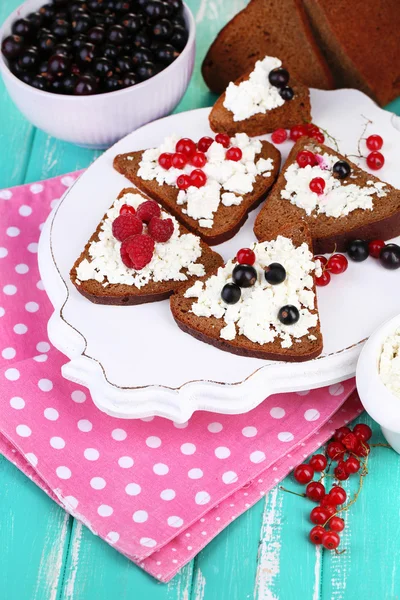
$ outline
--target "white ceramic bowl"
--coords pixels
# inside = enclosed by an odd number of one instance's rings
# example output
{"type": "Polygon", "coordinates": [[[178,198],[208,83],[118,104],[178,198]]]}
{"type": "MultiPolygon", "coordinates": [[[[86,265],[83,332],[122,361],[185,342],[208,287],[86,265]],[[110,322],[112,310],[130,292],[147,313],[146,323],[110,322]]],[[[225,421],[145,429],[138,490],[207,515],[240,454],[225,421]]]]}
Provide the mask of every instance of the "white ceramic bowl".
{"type": "MultiPolygon", "coordinates": [[[[36,89],[24,83],[12,74],[0,52],[0,70],[6,87],[11,97],[24,116],[37,127],[57,138],[83,146],[93,148],[103,148],[108,147],[127,134],[145,124],[168,114],[176,107],[187,89],[193,70],[195,54],[195,24],[193,16],[188,7],[184,4],[184,15],[189,31],[189,38],[186,46],[178,58],[164,70],[149,80],[119,91],[91,96],[78,97],[54,94],[36,89]]],[[[10,34],[12,22],[36,10],[44,4],[44,0],[28,0],[11,14],[0,29],[0,42],[10,34]]]]}
{"type": "Polygon", "coordinates": [[[360,399],[365,409],[373,419],[381,425],[382,431],[389,444],[400,454],[400,398],[396,397],[384,384],[379,374],[379,361],[383,344],[388,336],[400,327],[400,314],[385,323],[377,330],[373,334],[366,343],[360,355],[357,366],[356,377],[357,387],[360,399]]]}

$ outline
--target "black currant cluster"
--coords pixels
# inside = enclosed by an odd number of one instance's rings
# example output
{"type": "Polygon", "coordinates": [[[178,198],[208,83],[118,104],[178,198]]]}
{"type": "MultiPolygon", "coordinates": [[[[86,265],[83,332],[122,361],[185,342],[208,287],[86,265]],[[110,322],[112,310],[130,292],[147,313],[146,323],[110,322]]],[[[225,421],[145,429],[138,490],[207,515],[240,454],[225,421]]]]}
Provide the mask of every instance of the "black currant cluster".
{"type": "Polygon", "coordinates": [[[54,93],[73,95],[88,95],[116,91],[149,79],[164,69],[177,58],[187,43],[188,31],[183,17],[182,0],[55,0],[42,6],[39,10],[15,21],[12,26],[12,34],[3,40],[1,50],[9,65],[10,69],[19,79],[38,89],[54,93]]]}
{"type": "Polygon", "coordinates": [[[292,100],[294,96],[294,90],[288,85],[290,77],[289,72],[285,69],[280,67],[274,69],[270,71],[268,78],[271,85],[279,89],[279,93],[283,100],[288,101],[292,100]]]}
{"type": "MultiPolygon", "coordinates": [[[[237,264],[234,268],[232,274],[232,281],[224,285],[221,292],[221,297],[224,302],[228,304],[235,304],[241,299],[241,288],[248,288],[254,286],[257,280],[257,272],[253,265],[245,264],[237,264]]],[[[264,269],[264,276],[267,282],[271,285],[280,285],[286,278],[286,269],[279,263],[272,263],[264,269]]],[[[285,305],[278,311],[278,319],[285,325],[293,325],[299,320],[300,316],[299,310],[294,305],[285,305]]]]}

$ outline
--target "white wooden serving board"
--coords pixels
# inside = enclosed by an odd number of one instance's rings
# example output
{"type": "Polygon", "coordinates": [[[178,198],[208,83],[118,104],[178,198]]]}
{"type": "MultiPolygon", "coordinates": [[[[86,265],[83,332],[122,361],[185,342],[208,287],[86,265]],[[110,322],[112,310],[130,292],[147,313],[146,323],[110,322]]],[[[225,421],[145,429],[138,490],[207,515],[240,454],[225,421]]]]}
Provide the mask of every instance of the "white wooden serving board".
{"type": "MultiPolygon", "coordinates": [[[[259,359],[239,357],[204,344],[179,330],[170,314],[168,301],[138,306],[119,307],[94,305],[79,294],[69,280],[70,269],[107,209],[128,181],[112,168],[113,159],[117,154],[159,145],[164,137],[173,133],[195,139],[211,134],[208,125],[208,109],[200,109],[167,117],[147,125],[127,136],[97,159],[70,189],[46,222],[39,245],[39,266],[46,291],[55,309],[47,328],[51,342],[70,359],[63,367],[63,376],[88,387],[97,406],[108,414],[123,418],[140,418],[157,415],[184,423],[196,409],[226,413],[247,412],[272,393],[304,390],[332,384],[353,376],[363,342],[379,324],[399,312],[400,273],[385,270],[372,257],[360,264],[351,263],[346,273],[332,278],[330,286],[317,289],[325,347],[323,357],[304,363],[265,362],[259,359]]],[[[385,167],[377,174],[384,180],[400,188],[400,170],[397,165],[400,154],[399,118],[379,108],[366,96],[355,90],[311,91],[313,121],[337,139],[341,152],[349,154],[357,154],[357,144],[367,118],[374,123],[368,127],[368,133],[379,133],[384,139],[385,167]]],[[[250,245],[254,239],[253,228],[256,210],[235,238],[215,248],[226,259],[234,256],[239,248],[250,245]]],[[[279,146],[285,160],[292,144],[286,142],[279,146]]],[[[364,159],[359,163],[365,168],[364,159]]]]}

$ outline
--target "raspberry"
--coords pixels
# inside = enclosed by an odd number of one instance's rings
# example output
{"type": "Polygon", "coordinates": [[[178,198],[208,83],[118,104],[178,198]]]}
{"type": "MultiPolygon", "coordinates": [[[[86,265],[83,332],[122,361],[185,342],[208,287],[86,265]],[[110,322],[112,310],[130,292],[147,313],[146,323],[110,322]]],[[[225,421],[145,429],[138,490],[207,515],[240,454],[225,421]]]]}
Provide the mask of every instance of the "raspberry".
{"type": "Polygon", "coordinates": [[[122,214],[116,218],[113,222],[112,227],[112,233],[116,239],[122,242],[127,238],[133,235],[140,234],[143,228],[143,224],[141,220],[136,216],[131,214],[122,214]]]}
{"type": "Polygon", "coordinates": [[[122,260],[127,267],[139,270],[143,269],[152,260],[154,249],[154,241],[148,234],[138,234],[140,235],[135,235],[127,239],[122,243],[120,251],[122,260]]]}
{"type": "Polygon", "coordinates": [[[167,242],[171,237],[173,233],[174,229],[174,225],[172,219],[169,218],[165,219],[161,219],[157,217],[153,217],[150,222],[148,226],[148,232],[155,242],[167,242]]]}
{"type": "Polygon", "coordinates": [[[157,203],[151,200],[144,202],[140,204],[137,210],[137,216],[144,222],[148,224],[153,217],[160,217],[161,213],[161,209],[157,203]]]}

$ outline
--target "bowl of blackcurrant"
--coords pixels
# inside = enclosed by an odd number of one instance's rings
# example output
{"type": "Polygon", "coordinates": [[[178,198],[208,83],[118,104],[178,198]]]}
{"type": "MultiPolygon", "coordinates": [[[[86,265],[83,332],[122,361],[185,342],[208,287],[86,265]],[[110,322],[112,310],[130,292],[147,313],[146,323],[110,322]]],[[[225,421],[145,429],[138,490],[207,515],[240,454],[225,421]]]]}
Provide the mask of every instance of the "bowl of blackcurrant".
{"type": "Polygon", "coordinates": [[[94,148],[105,148],[146,123],[169,114],[180,101],[188,86],[193,69],[195,54],[195,25],[193,15],[182,0],[53,0],[46,4],[41,0],[28,0],[12,13],[0,29],[0,70],[8,92],[20,110],[35,126],[56,137],[79,145],[94,148]]]}

